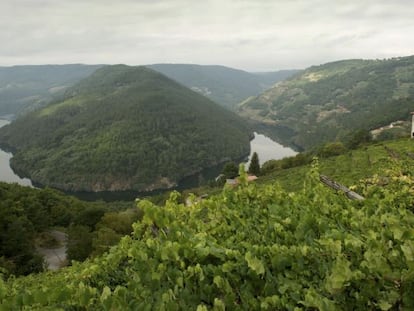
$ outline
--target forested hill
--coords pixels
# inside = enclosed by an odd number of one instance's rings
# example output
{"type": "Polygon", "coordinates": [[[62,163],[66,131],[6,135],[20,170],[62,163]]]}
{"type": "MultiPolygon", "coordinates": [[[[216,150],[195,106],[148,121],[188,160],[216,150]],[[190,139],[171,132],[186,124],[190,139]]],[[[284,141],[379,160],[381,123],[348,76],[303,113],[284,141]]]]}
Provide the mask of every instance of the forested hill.
{"type": "Polygon", "coordinates": [[[78,82],[89,75],[101,66],[97,65],[90,65],[72,64],[70,65],[54,65],[24,66],[0,67],[0,115],[17,114],[26,109],[32,109],[46,104],[52,97],[78,82]]]}
{"type": "Polygon", "coordinates": [[[342,140],[357,130],[371,130],[398,120],[408,120],[409,112],[413,110],[414,92],[414,56],[383,60],[345,60],[311,67],[289,79],[279,83],[262,94],[243,103],[239,108],[239,114],[274,128],[280,141],[306,149],[327,141],[342,140]]]}
{"type": "MultiPolygon", "coordinates": [[[[67,65],[30,65],[6,67],[0,67],[0,115],[14,115],[46,105],[52,99],[91,74],[104,65],[91,65],[69,64],[67,65]]],[[[147,66],[157,71],[208,97],[214,101],[226,107],[230,108],[249,97],[259,94],[277,82],[282,80],[297,72],[296,70],[285,70],[273,72],[251,73],[222,66],[216,66],[161,64],[147,66]]]]}
{"type": "Polygon", "coordinates": [[[156,64],[147,66],[175,80],[209,98],[221,105],[227,108],[232,109],[239,103],[251,96],[255,96],[267,89],[277,82],[285,79],[295,74],[299,70],[284,70],[272,72],[252,73],[227,67],[214,65],[172,64],[156,64]]]}
{"type": "Polygon", "coordinates": [[[38,183],[66,190],[102,191],[107,190],[148,190],[171,187],[184,177],[205,168],[221,162],[246,156],[249,152],[250,130],[238,116],[172,80],[146,67],[130,67],[123,65],[103,67],[70,89],[63,100],[54,102],[42,109],[20,118],[0,130],[0,143],[15,151],[11,164],[16,171],[38,183]]]}

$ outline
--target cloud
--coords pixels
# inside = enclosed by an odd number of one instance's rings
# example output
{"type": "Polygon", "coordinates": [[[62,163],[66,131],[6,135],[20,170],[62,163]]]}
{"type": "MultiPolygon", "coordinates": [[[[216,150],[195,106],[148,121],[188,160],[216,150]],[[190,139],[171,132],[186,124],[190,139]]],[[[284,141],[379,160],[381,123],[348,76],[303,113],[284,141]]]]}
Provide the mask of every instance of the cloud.
{"type": "Polygon", "coordinates": [[[249,70],[268,70],[286,68],[299,68],[332,60],[348,58],[378,58],[414,54],[414,21],[414,7],[407,5],[405,0],[339,0],[335,1],[321,0],[264,0],[258,1],[236,0],[208,0],[202,1],[180,0],[120,0],[116,1],[102,0],[2,0],[0,4],[0,39],[2,46],[0,53],[0,65],[85,62],[90,63],[115,63],[142,64],[162,62],[221,64],[249,70]]]}

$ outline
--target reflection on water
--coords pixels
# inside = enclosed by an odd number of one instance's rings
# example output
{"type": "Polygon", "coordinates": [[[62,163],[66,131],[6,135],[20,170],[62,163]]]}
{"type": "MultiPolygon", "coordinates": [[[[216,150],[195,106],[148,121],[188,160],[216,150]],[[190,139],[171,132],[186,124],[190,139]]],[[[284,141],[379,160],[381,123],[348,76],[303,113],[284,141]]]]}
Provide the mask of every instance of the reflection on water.
{"type": "Polygon", "coordinates": [[[262,134],[255,133],[254,134],[254,138],[251,142],[250,147],[251,145],[251,151],[250,155],[248,159],[247,166],[249,165],[252,155],[255,151],[258,155],[259,161],[261,165],[267,161],[272,160],[276,160],[296,155],[298,153],[288,147],[285,147],[266,136],[262,134]]]}
{"type": "MultiPolygon", "coordinates": [[[[273,159],[279,159],[290,156],[294,156],[296,152],[290,148],[282,146],[271,139],[261,134],[254,133],[254,138],[251,142],[251,153],[248,159],[247,166],[253,153],[257,151],[259,159],[261,165],[267,161],[273,159]]],[[[90,193],[92,192],[85,192],[67,193],[84,200],[93,201],[97,200],[112,201],[131,201],[138,197],[141,197],[161,193],[165,190],[159,190],[145,193],[134,191],[106,192],[90,193]]],[[[220,174],[224,165],[224,163],[214,167],[206,169],[194,175],[185,178],[181,180],[176,190],[182,190],[199,186],[214,178],[220,174]]],[[[5,152],[0,149],[0,181],[15,182],[25,186],[33,186],[30,180],[26,178],[21,178],[14,173],[9,164],[9,161],[13,154],[5,152]]],[[[6,120],[0,119],[0,127],[1,127],[11,122],[6,120]]]]}
{"type": "MultiPolygon", "coordinates": [[[[23,178],[23,179],[16,175],[10,167],[10,160],[12,156],[12,154],[4,151],[0,149],[0,181],[12,183],[17,183],[24,186],[32,186],[32,184],[30,180],[26,178],[23,178]]],[[[10,123],[10,121],[2,119],[0,119],[0,127],[2,127],[10,123]]]]}

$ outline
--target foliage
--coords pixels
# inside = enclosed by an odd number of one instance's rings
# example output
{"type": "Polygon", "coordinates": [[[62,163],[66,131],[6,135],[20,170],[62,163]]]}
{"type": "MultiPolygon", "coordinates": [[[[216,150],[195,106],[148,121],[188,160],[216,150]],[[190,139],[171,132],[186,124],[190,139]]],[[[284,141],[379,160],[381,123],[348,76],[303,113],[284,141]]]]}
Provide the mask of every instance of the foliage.
{"type": "Polygon", "coordinates": [[[297,148],[307,150],[327,142],[338,141],[345,143],[359,143],[348,139],[356,132],[360,130],[365,133],[398,120],[407,120],[410,116],[414,94],[414,56],[382,60],[348,60],[330,63],[309,68],[291,78],[276,85],[262,94],[249,100],[239,107],[240,115],[268,125],[275,130],[274,135],[278,140],[297,148]]]}
{"type": "Polygon", "coordinates": [[[146,191],[172,187],[185,177],[206,168],[231,159],[238,159],[249,153],[250,129],[240,118],[202,96],[147,68],[118,65],[101,68],[68,91],[64,100],[59,100],[0,129],[0,142],[15,151],[11,163],[13,169],[21,175],[27,176],[36,183],[70,191],[139,190],[146,191]]]}
{"type": "Polygon", "coordinates": [[[229,162],[225,164],[222,171],[222,175],[224,175],[224,178],[227,179],[233,179],[239,175],[239,169],[236,163],[234,162],[229,162]]]}
{"type": "Polygon", "coordinates": [[[0,235],[0,265],[7,270],[8,273],[13,273],[19,275],[43,270],[43,262],[41,257],[36,254],[34,244],[33,242],[35,231],[32,224],[25,214],[23,209],[16,206],[12,206],[6,201],[0,201],[0,226],[1,230],[0,235]]]}
{"type": "Polygon", "coordinates": [[[266,175],[274,171],[281,170],[285,170],[290,168],[304,166],[310,163],[315,156],[327,157],[335,155],[338,150],[334,147],[337,145],[335,144],[331,147],[336,149],[333,150],[327,143],[327,149],[324,147],[320,150],[306,152],[302,152],[290,157],[286,157],[278,160],[271,160],[267,161],[262,165],[261,170],[261,175],[266,175]],[[329,150],[329,155],[325,152],[329,150]]]}
{"type": "MultiPolygon", "coordinates": [[[[320,161],[320,172],[346,185],[352,186],[359,180],[364,179],[379,173],[380,171],[390,169],[397,159],[414,166],[413,151],[413,140],[405,138],[399,140],[379,142],[374,142],[363,146],[355,150],[349,150],[338,156],[327,157],[319,157],[320,161]]],[[[256,182],[265,184],[273,180],[277,180],[283,188],[289,191],[300,191],[303,187],[303,181],[307,171],[306,166],[295,164],[300,162],[297,157],[303,160],[305,164],[310,163],[312,159],[317,153],[306,152],[298,154],[294,157],[269,161],[263,164],[262,169],[262,177],[256,182]]]]}
{"type": "Polygon", "coordinates": [[[32,110],[36,107],[44,105],[53,98],[61,94],[63,90],[73,85],[90,74],[101,66],[97,65],[87,65],[74,64],[70,65],[51,65],[29,66],[0,67],[0,115],[12,114],[18,114],[32,110]]]}
{"type": "Polygon", "coordinates": [[[250,164],[248,169],[248,173],[258,176],[260,175],[260,165],[258,156],[257,152],[254,152],[252,156],[250,164]]]}
{"type": "Polygon", "coordinates": [[[96,227],[103,228],[105,224],[113,227],[117,226],[115,230],[123,234],[128,232],[127,226],[131,231],[131,222],[140,218],[139,211],[125,213],[121,211],[118,217],[121,219],[126,217],[131,218],[120,223],[115,222],[111,224],[99,222],[102,217],[104,221],[120,208],[124,208],[131,205],[118,203],[88,202],[81,201],[73,197],[67,196],[58,191],[50,189],[37,189],[0,182],[0,269],[5,268],[7,274],[23,275],[43,270],[43,258],[37,254],[36,249],[37,239],[42,243],[47,243],[47,239],[45,239],[46,231],[53,227],[67,227],[71,225],[69,232],[70,259],[83,260],[94,250],[91,244],[92,234],[96,227]],[[77,254],[77,249],[83,249],[82,253],[77,254]],[[83,231],[77,230],[80,226],[83,231]]]}
{"type": "Polygon", "coordinates": [[[17,275],[26,274],[43,270],[43,259],[36,253],[35,244],[36,233],[40,232],[53,225],[64,225],[76,210],[76,206],[71,207],[72,203],[70,198],[63,198],[63,195],[49,189],[40,190],[24,187],[14,184],[0,183],[0,258],[0,266],[6,269],[8,273],[17,275]]]}
{"type": "Polygon", "coordinates": [[[346,141],[346,145],[348,149],[355,149],[361,146],[361,145],[371,141],[372,139],[370,133],[364,130],[358,130],[349,134],[347,138],[345,139],[346,141]]]}
{"type": "Polygon", "coordinates": [[[336,156],[344,153],[348,150],[347,149],[342,142],[330,142],[332,143],[327,143],[322,146],[316,153],[317,156],[325,158],[327,157],[336,156]]]}
{"type": "Polygon", "coordinates": [[[68,260],[84,261],[88,257],[92,250],[92,237],[91,230],[88,226],[82,225],[71,225],[68,229],[67,256],[68,260]]]}
{"type": "Polygon", "coordinates": [[[407,133],[411,133],[411,120],[409,120],[409,121],[394,125],[383,128],[378,132],[371,133],[373,137],[372,137],[374,141],[380,141],[397,139],[407,137],[407,133]]]}
{"type": "Polygon", "coordinates": [[[236,105],[249,97],[257,95],[277,82],[285,79],[295,74],[298,70],[284,70],[273,72],[255,73],[251,73],[223,66],[212,66],[185,64],[156,64],[145,66],[161,73],[203,95],[209,98],[224,107],[230,109],[234,109],[236,105]]]}
{"type": "Polygon", "coordinates": [[[117,244],[123,236],[128,235],[132,232],[132,226],[136,221],[141,220],[142,216],[142,211],[138,209],[134,208],[135,209],[129,209],[125,211],[119,212],[109,212],[104,215],[96,226],[96,230],[93,232],[92,243],[92,255],[95,256],[99,255],[105,252],[112,246],[117,244]]]}
{"type": "Polygon", "coordinates": [[[30,309],[147,310],[234,310],[410,310],[414,308],[414,255],[413,175],[402,166],[396,165],[385,174],[389,181],[385,186],[375,177],[363,182],[365,201],[351,201],[319,184],[317,167],[313,166],[307,175],[304,190],[290,194],[274,183],[258,189],[256,184],[243,184],[237,189],[226,189],[219,195],[188,206],[177,203],[180,194],[173,192],[164,207],[157,206],[148,201],[140,201],[139,206],[144,212],[143,221],[135,223],[132,235],[124,237],[117,246],[101,257],[56,272],[0,281],[0,308],[30,309]]]}
{"type": "Polygon", "coordinates": [[[104,216],[106,209],[104,206],[99,207],[91,206],[87,207],[79,212],[74,219],[74,223],[87,227],[92,230],[95,226],[101,219],[104,216]]]}

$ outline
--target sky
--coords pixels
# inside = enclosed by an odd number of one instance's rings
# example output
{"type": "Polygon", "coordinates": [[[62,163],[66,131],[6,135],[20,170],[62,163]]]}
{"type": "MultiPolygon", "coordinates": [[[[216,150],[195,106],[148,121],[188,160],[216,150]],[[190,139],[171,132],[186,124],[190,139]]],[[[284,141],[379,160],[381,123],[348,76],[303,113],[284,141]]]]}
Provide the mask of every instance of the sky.
{"type": "Polygon", "coordinates": [[[109,0],[0,0],[0,66],[35,64],[65,64],[69,63],[142,65],[157,63],[187,63],[208,65],[215,64],[251,71],[269,71],[285,69],[299,69],[332,61],[354,58],[377,59],[414,55],[414,3],[410,0],[109,0]]]}

